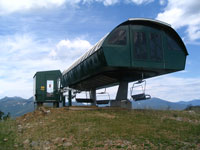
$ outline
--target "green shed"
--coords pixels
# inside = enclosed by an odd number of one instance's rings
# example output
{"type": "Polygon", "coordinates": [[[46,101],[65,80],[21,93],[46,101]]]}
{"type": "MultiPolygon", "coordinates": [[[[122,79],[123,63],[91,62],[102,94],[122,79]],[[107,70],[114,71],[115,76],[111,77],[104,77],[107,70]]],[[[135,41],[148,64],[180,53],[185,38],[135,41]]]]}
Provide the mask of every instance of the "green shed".
{"type": "Polygon", "coordinates": [[[53,70],[49,71],[42,71],[36,72],[36,73],[33,78],[34,80],[34,88],[33,86],[34,98],[36,104],[37,102],[37,105],[41,105],[44,103],[53,103],[57,108],[59,105],[59,103],[62,99],[60,91],[61,83],[61,81],[62,75],[60,70],[53,70]]]}

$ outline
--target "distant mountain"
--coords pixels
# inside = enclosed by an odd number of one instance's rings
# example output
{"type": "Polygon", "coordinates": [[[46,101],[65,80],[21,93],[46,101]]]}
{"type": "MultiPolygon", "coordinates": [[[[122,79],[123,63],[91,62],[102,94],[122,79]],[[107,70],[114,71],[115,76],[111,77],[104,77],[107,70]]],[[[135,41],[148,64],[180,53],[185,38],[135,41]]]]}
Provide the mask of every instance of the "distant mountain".
{"type": "MultiPolygon", "coordinates": [[[[189,106],[200,106],[200,100],[194,100],[186,102],[185,101],[175,102],[171,102],[167,101],[157,98],[153,98],[149,100],[139,101],[132,101],[132,108],[135,109],[150,109],[169,110],[182,110],[189,106]]],[[[5,97],[1,99],[0,100],[0,110],[4,112],[6,115],[9,111],[11,113],[11,117],[16,117],[21,116],[26,113],[34,111],[34,102],[33,97],[26,99],[19,97],[5,97]]],[[[74,106],[84,106],[88,104],[86,104],[78,103],[73,101],[72,104],[74,106]]],[[[52,106],[52,104],[47,104],[47,106],[52,106]]],[[[68,106],[68,102],[66,102],[66,106],[68,106]]],[[[59,105],[62,106],[62,104],[59,105]]],[[[104,106],[109,106],[107,105],[106,105],[104,106]]]]}
{"type": "Polygon", "coordinates": [[[200,106],[200,100],[193,100],[191,101],[187,101],[189,102],[182,101],[176,103],[182,104],[196,106],[200,106]]]}
{"type": "Polygon", "coordinates": [[[137,101],[132,101],[132,105],[133,109],[150,109],[167,110],[183,110],[190,105],[195,106],[196,106],[200,105],[200,100],[194,100],[186,102],[182,101],[178,102],[171,102],[157,98],[153,98],[149,100],[137,101]]]}
{"type": "MultiPolygon", "coordinates": [[[[11,117],[15,118],[16,117],[21,116],[29,112],[35,111],[34,110],[34,102],[33,97],[29,98],[30,99],[26,99],[19,97],[5,97],[1,99],[0,100],[0,110],[6,114],[10,111],[11,117]]],[[[75,102],[72,102],[72,105],[75,106],[84,106],[84,104],[75,102]]],[[[54,106],[50,103],[46,103],[43,105],[51,107],[54,106]]],[[[62,103],[60,103],[60,106],[62,106],[62,103]]],[[[66,103],[66,106],[68,106],[68,103],[66,103]]]]}
{"type": "Polygon", "coordinates": [[[20,97],[5,97],[1,99],[0,100],[0,110],[4,112],[6,115],[9,111],[11,115],[11,117],[17,117],[27,113],[28,112],[32,112],[34,109],[34,102],[32,97],[28,99],[24,99],[20,97]]]}

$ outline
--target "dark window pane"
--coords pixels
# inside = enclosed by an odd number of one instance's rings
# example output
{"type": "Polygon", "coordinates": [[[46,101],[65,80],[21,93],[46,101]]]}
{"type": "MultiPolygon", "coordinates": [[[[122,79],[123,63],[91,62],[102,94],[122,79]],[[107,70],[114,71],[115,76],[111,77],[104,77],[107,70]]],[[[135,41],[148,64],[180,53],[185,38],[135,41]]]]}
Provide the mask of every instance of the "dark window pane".
{"type": "Polygon", "coordinates": [[[167,41],[168,49],[171,50],[181,50],[180,46],[178,45],[177,41],[176,41],[171,37],[168,35],[167,37],[167,41]]]}
{"type": "Polygon", "coordinates": [[[111,35],[108,41],[108,44],[119,45],[126,45],[127,38],[126,35],[126,30],[124,29],[118,29],[114,31],[111,35]]]}
{"type": "Polygon", "coordinates": [[[156,33],[150,33],[150,42],[149,40],[150,46],[150,56],[151,60],[161,61],[163,59],[163,55],[162,42],[161,35],[160,35],[156,33]]]}
{"type": "Polygon", "coordinates": [[[139,59],[146,59],[148,58],[147,43],[146,37],[144,32],[133,32],[133,36],[134,52],[134,58],[139,59]]]}

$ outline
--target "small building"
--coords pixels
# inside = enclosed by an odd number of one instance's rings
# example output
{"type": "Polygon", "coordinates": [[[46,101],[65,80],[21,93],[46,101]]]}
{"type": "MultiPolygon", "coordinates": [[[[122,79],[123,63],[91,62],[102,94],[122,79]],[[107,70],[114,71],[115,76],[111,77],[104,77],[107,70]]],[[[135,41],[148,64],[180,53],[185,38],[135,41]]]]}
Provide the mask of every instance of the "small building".
{"type": "Polygon", "coordinates": [[[52,70],[50,71],[42,71],[36,72],[36,73],[33,78],[34,80],[33,89],[34,99],[37,106],[42,106],[44,102],[45,103],[53,103],[54,107],[59,107],[59,102],[61,102],[63,98],[62,99],[62,95],[60,91],[61,85],[61,81],[62,75],[60,70],[52,70]]]}

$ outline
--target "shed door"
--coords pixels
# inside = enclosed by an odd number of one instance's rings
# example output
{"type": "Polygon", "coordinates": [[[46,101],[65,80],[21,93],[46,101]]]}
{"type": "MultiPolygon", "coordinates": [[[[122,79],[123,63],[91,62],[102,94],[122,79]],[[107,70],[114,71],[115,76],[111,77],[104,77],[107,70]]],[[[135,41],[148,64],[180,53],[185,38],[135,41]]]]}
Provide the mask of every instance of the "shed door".
{"type": "Polygon", "coordinates": [[[150,27],[139,25],[135,25],[130,27],[131,43],[131,52],[132,59],[131,63],[133,67],[150,68],[162,68],[164,67],[163,58],[163,48],[162,31],[160,31],[150,27]]]}
{"type": "Polygon", "coordinates": [[[36,100],[42,102],[45,100],[45,84],[44,83],[45,79],[43,75],[39,74],[40,75],[36,75],[36,100]]]}

